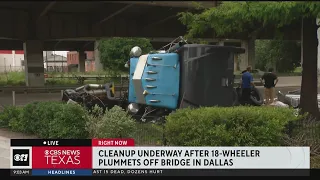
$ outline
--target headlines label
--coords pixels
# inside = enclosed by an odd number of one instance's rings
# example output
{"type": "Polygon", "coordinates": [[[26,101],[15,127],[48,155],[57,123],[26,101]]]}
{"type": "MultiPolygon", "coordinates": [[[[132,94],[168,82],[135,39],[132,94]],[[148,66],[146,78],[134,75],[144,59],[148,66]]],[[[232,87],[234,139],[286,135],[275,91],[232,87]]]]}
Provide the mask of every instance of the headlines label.
{"type": "Polygon", "coordinates": [[[310,169],[310,152],[309,147],[93,147],[92,154],[93,163],[92,168],[95,169],[269,169],[310,169]]]}

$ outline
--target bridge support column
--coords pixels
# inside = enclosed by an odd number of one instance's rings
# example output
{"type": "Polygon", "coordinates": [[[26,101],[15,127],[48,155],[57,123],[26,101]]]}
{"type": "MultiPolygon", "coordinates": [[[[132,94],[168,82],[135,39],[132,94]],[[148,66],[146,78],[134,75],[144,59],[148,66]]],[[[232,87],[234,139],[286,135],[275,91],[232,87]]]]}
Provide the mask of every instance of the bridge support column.
{"type": "Polygon", "coordinates": [[[241,59],[239,63],[239,67],[241,71],[245,70],[247,66],[251,66],[254,70],[255,66],[255,38],[250,38],[252,39],[244,40],[241,43],[241,47],[244,48],[245,48],[245,53],[241,55],[241,59]]]}
{"type": "Polygon", "coordinates": [[[100,53],[98,48],[99,46],[99,41],[95,41],[94,50],[94,55],[95,67],[95,71],[102,71],[103,69],[103,65],[101,64],[100,57],[100,53]]]}
{"type": "Polygon", "coordinates": [[[45,84],[44,71],[43,50],[43,42],[36,40],[29,40],[23,43],[24,52],[25,70],[26,86],[44,86],[45,84]]]}
{"type": "Polygon", "coordinates": [[[79,54],[79,58],[78,71],[81,72],[85,72],[85,65],[86,55],[84,51],[79,51],[78,54],[79,54]]]}

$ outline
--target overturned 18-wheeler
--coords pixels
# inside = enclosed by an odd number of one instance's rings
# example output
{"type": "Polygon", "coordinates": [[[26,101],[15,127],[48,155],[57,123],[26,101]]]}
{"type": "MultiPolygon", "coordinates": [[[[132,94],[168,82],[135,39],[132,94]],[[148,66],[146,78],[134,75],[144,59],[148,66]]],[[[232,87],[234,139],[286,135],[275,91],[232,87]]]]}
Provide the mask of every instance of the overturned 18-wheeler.
{"type": "Polygon", "coordinates": [[[130,53],[131,58],[126,65],[130,69],[128,94],[121,98],[116,98],[110,84],[102,85],[88,85],[83,87],[80,93],[75,90],[66,90],[64,101],[71,99],[77,102],[83,102],[88,108],[88,101],[91,107],[94,104],[99,104],[100,106],[109,108],[115,105],[121,106],[134,116],[142,120],[154,120],[164,116],[179,108],[207,106],[233,106],[237,104],[239,98],[234,88],[234,55],[240,53],[244,53],[244,49],[235,47],[197,44],[188,44],[184,41],[170,44],[168,50],[162,50],[142,55],[140,47],[133,47],[130,53]],[[95,86],[97,90],[91,90],[95,86]]]}

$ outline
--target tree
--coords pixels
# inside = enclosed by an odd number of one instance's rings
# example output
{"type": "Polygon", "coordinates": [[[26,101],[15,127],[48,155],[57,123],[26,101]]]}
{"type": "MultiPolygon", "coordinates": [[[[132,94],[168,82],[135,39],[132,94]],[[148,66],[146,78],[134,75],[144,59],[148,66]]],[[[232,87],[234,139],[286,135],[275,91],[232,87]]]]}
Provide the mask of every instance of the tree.
{"type": "Polygon", "coordinates": [[[128,61],[130,57],[129,56],[130,50],[135,46],[139,46],[142,50],[144,54],[149,52],[153,50],[152,43],[151,45],[150,40],[143,38],[120,38],[116,37],[110,39],[104,40],[100,40],[98,50],[99,48],[100,54],[100,59],[104,69],[107,69],[115,71],[124,71],[128,70],[124,67],[124,64],[128,61]]]}
{"type": "Polygon", "coordinates": [[[317,49],[318,44],[317,35],[317,27],[315,18],[303,18],[302,23],[302,33],[304,37],[302,41],[302,44],[305,50],[303,51],[302,76],[301,91],[300,104],[302,108],[302,112],[308,112],[314,116],[319,117],[319,112],[317,96],[318,92],[317,87],[318,89],[318,83],[317,76],[318,72],[317,65],[317,49]]]}
{"type": "Polygon", "coordinates": [[[272,67],[278,72],[293,72],[295,68],[300,66],[301,56],[301,44],[298,42],[294,41],[272,40],[257,40],[255,50],[256,48],[255,59],[256,60],[255,67],[257,68],[265,71],[269,68],[272,67]]]}
{"type": "Polygon", "coordinates": [[[319,112],[317,98],[317,35],[316,18],[319,17],[320,7],[319,2],[304,1],[304,2],[293,1],[289,2],[280,1],[276,2],[262,2],[256,1],[246,2],[225,2],[215,8],[204,9],[201,13],[195,14],[188,12],[180,13],[180,19],[183,24],[187,26],[188,30],[187,37],[194,37],[210,30],[215,32],[216,36],[224,36],[226,37],[232,33],[239,33],[246,34],[248,37],[264,28],[272,28],[276,31],[279,31],[283,27],[297,21],[303,21],[303,33],[302,45],[304,48],[303,57],[304,61],[302,67],[301,99],[300,104],[303,112],[308,112],[314,116],[319,117],[319,112]]]}

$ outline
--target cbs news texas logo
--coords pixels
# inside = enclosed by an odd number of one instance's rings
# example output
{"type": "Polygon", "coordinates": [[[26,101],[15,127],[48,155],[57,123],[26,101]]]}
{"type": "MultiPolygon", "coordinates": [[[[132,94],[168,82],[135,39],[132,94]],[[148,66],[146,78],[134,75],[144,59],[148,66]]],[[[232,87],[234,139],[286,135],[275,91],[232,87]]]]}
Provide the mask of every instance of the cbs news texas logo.
{"type": "Polygon", "coordinates": [[[77,165],[81,164],[80,157],[80,151],[79,149],[75,150],[63,149],[46,149],[48,150],[44,150],[44,156],[46,160],[46,165],[54,165],[52,166],[61,165],[77,165]]]}
{"type": "Polygon", "coordinates": [[[36,169],[41,168],[49,168],[47,169],[56,168],[76,168],[74,169],[83,168],[87,168],[91,169],[92,163],[91,151],[92,147],[36,147],[32,149],[32,153],[34,154],[32,168],[36,169]]]}

